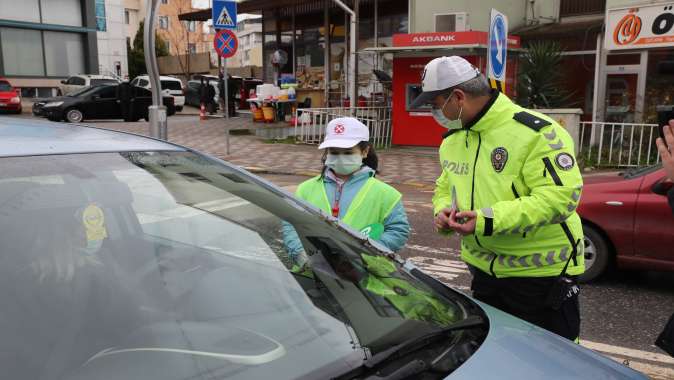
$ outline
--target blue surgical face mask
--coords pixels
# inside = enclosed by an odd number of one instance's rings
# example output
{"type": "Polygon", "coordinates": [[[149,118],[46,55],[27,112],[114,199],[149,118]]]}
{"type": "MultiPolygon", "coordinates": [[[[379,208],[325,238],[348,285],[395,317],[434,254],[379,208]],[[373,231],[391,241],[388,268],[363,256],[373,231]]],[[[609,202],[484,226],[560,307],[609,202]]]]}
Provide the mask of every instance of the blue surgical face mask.
{"type": "Polygon", "coordinates": [[[450,95],[445,102],[441,108],[432,108],[431,112],[434,119],[439,125],[449,130],[454,130],[462,128],[461,114],[462,114],[462,108],[460,108],[458,117],[454,120],[450,120],[445,116],[443,111],[450,99],[452,95],[450,95]]]}
{"type": "Polygon", "coordinates": [[[331,154],[329,153],[326,158],[325,165],[330,168],[336,173],[342,175],[349,175],[353,173],[361,168],[363,164],[363,159],[361,155],[357,154],[331,154]]]}

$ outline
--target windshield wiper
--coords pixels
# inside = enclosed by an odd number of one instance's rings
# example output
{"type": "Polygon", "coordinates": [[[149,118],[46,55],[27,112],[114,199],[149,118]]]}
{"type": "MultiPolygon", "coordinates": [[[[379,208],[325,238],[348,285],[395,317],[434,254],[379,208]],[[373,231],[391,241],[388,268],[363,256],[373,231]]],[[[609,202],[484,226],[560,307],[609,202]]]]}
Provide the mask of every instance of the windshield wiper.
{"type": "MultiPolygon", "coordinates": [[[[465,319],[436,331],[426,334],[408,339],[390,348],[376,354],[361,366],[340,376],[332,379],[335,380],[344,380],[353,378],[355,376],[361,376],[365,373],[370,372],[381,364],[392,359],[401,357],[418,350],[447,336],[454,332],[461,330],[470,329],[487,325],[486,320],[479,316],[470,316],[465,319]]],[[[426,363],[420,360],[413,360],[392,373],[388,376],[382,377],[373,376],[372,379],[402,379],[424,371],[427,367],[426,363]]]]}

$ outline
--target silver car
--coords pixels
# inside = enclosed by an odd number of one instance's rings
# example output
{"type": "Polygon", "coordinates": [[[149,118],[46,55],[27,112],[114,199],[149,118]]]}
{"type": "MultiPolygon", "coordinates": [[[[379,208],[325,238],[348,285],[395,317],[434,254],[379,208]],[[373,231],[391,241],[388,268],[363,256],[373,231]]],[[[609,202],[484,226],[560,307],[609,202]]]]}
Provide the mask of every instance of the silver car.
{"type": "Polygon", "coordinates": [[[640,374],[598,354],[478,302],[438,282],[361,235],[282,190],[230,164],[177,145],[120,132],[30,120],[5,118],[0,121],[0,268],[0,366],[7,379],[164,379],[488,379],[644,379],[640,374]],[[303,269],[291,266],[284,248],[282,230],[290,224],[297,231],[310,259],[303,269]]]}

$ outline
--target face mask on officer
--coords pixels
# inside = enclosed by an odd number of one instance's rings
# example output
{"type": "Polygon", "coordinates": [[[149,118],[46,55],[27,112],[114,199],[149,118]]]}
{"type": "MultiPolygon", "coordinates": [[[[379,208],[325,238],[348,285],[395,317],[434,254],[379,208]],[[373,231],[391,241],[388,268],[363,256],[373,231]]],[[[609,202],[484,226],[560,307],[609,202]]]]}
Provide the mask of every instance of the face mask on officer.
{"type": "Polygon", "coordinates": [[[458,115],[456,119],[450,119],[446,117],[444,111],[447,105],[454,94],[453,92],[445,101],[442,107],[438,108],[434,106],[432,107],[431,112],[434,119],[439,125],[449,130],[456,130],[462,128],[462,123],[461,118],[463,107],[459,107],[458,115]]]}

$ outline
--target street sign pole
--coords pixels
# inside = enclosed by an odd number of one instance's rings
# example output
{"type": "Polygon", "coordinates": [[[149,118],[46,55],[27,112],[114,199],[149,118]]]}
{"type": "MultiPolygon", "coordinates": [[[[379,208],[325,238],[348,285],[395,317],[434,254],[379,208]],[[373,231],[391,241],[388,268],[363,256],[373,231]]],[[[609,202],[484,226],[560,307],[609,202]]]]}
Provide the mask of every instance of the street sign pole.
{"type": "Polygon", "coordinates": [[[214,39],[214,48],[223,61],[223,66],[224,94],[221,94],[221,98],[225,100],[223,107],[225,114],[225,118],[229,120],[229,104],[227,64],[227,59],[235,54],[238,48],[238,41],[236,36],[231,30],[237,28],[237,2],[229,0],[213,0],[212,13],[213,25],[215,29],[219,30],[214,39]]]}
{"type": "Polygon", "coordinates": [[[228,84],[227,63],[227,59],[223,59],[224,76],[223,74],[224,80],[224,98],[225,102],[224,104],[225,114],[225,118],[229,120],[229,113],[228,84]]]}
{"type": "Polygon", "coordinates": [[[163,104],[163,99],[161,93],[161,85],[158,66],[155,51],[155,25],[159,4],[159,0],[149,0],[146,8],[147,20],[144,26],[144,43],[145,49],[144,53],[150,82],[153,102],[148,110],[149,122],[149,136],[167,141],[167,117],[166,108],[163,104]]]}

